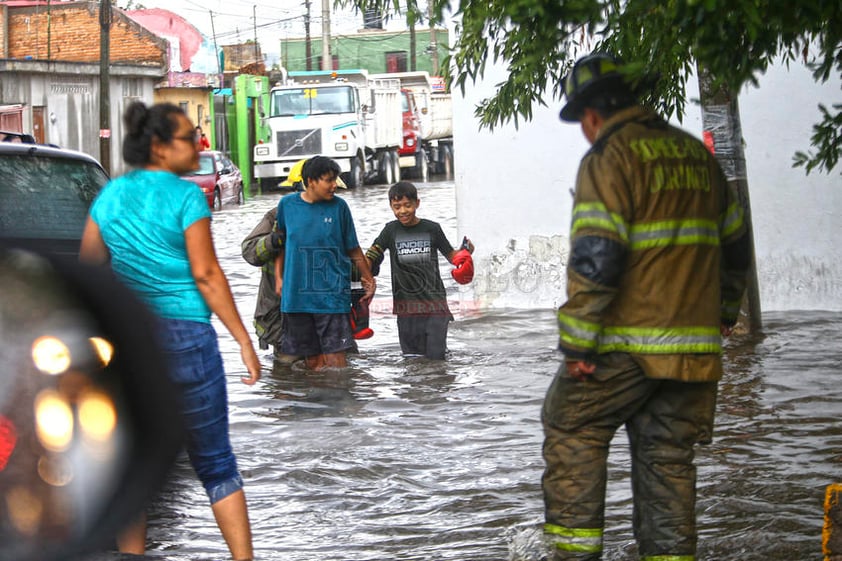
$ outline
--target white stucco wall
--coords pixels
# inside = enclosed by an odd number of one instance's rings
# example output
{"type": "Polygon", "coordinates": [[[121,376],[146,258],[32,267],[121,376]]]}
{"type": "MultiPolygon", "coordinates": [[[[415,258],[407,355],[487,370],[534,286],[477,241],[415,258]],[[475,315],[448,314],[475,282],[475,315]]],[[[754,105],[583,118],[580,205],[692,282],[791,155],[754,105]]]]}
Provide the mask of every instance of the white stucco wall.
{"type": "MultiPolygon", "coordinates": [[[[480,132],[473,113],[477,102],[493,93],[493,85],[504,78],[503,69],[492,67],[482,82],[468,89],[464,98],[454,93],[454,129],[456,148],[456,194],[459,236],[468,235],[476,244],[477,273],[472,290],[462,293],[464,298],[477,299],[482,306],[542,307],[559,305],[564,299],[564,272],[573,188],[578,162],[589,146],[576,125],[563,123],[557,118],[562,102],[548,100],[549,108],[536,108],[533,120],[517,129],[510,125],[480,132]]],[[[760,78],[759,88],[745,88],[739,99],[763,310],[823,309],[842,310],[842,183],[842,163],[830,174],[814,172],[806,177],[803,168],[791,168],[793,152],[808,149],[812,124],[819,119],[817,104],[841,101],[839,79],[817,86],[806,69],[796,64],[789,69],[777,65],[760,78]]],[[[682,126],[699,137],[701,133],[701,115],[697,103],[689,106],[682,126]]],[[[698,99],[698,84],[691,80],[687,98],[698,99]]]]}

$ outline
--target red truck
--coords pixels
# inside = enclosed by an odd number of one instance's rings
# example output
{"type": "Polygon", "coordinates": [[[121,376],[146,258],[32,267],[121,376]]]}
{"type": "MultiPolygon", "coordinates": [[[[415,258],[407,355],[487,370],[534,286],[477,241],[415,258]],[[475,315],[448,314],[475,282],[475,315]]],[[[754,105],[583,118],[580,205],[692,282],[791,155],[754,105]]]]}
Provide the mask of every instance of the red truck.
{"type": "Polygon", "coordinates": [[[450,178],[453,173],[452,106],[450,94],[444,92],[443,81],[439,78],[431,77],[426,71],[380,74],[375,77],[399,79],[401,87],[401,99],[403,119],[403,143],[398,152],[402,178],[415,178],[426,183],[430,174],[443,174],[450,178]]]}

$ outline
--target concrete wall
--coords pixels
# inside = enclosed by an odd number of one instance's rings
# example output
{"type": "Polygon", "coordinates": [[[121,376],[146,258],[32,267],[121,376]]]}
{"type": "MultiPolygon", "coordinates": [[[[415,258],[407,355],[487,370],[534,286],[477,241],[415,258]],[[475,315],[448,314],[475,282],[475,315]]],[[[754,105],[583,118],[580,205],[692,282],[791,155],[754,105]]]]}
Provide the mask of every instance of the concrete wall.
{"type": "Polygon", "coordinates": [[[191,88],[157,88],[154,93],[154,103],[160,103],[165,102],[174,104],[178,106],[186,107],[186,111],[188,116],[194,124],[202,127],[209,139],[211,134],[213,117],[212,110],[211,90],[207,89],[191,88]]]}
{"type": "MultiPolygon", "coordinates": [[[[409,30],[395,31],[366,30],[353,34],[335,34],[330,39],[331,55],[337,58],[340,69],[365,69],[372,73],[382,73],[387,72],[385,53],[390,52],[404,52],[406,56],[407,70],[410,70],[410,34],[409,30]]],[[[306,40],[302,37],[281,40],[281,64],[289,71],[307,70],[306,63],[306,40]]],[[[432,75],[438,75],[437,69],[433,69],[433,57],[429,51],[431,35],[429,29],[416,29],[416,70],[427,71],[432,75]]],[[[313,71],[319,69],[322,55],[322,41],[320,36],[313,36],[311,40],[311,58],[313,71]]],[[[443,61],[448,49],[448,30],[436,28],[436,38],[439,62],[443,61]]]]}
{"type": "MultiPolygon", "coordinates": [[[[456,161],[456,196],[459,236],[468,235],[476,244],[477,273],[472,288],[461,293],[463,299],[475,299],[482,306],[555,307],[565,299],[564,286],[572,196],[578,162],[589,147],[578,126],[563,123],[557,118],[562,102],[546,99],[550,108],[535,108],[534,119],[517,130],[511,125],[480,132],[473,112],[477,102],[493,93],[493,85],[505,78],[504,68],[489,67],[484,81],[468,89],[464,98],[454,94],[454,136],[459,157],[456,161]]],[[[830,174],[805,174],[802,168],[791,168],[793,152],[808,149],[812,124],[819,119],[817,104],[840,102],[840,80],[817,86],[804,66],[796,64],[789,68],[774,66],[760,80],[759,88],[746,88],[739,97],[749,185],[753,213],[762,308],[766,310],[817,309],[842,310],[842,244],[838,241],[842,232],[842,163],[830,174]]],[[[701,116],[699,106],[689,105],[683,127],[701,137],[701,116]]],[[[698,85],[692,79],[688,98],[698,99],[698,85]]]]}
{"type": "MultiPolygon", "coordinates": [[[[0,104],[20,103],[24,105],[23,122],[24,132],[33,130],[33,108],[43,108],[45,141],[66,148],[82,151],[100,159],[99,120],[99,101],[100,97],[99,66],[91,64],[63,63],[0,60],[0,104]]],[[[160,78],[160,71],[152,69],[112,66],[110,79],[111,121],[111,175],[119,175],[127,171],[121,157],[119,140],[123,135],[122,115],[128,104],[137,99],[151,104],[153,98],[153,86],[160,78]]]]}

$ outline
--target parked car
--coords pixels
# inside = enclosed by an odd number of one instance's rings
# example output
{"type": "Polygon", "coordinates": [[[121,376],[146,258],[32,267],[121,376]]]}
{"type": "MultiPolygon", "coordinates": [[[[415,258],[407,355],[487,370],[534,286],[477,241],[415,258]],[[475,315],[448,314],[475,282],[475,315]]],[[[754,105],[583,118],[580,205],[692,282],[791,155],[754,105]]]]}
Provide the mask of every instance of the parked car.
{"type": "Polygon", "coordinates": [[[159,489],[183,443],[178,391],[167,374],[165,358],[155,344],[155,319],[108,268],[78,263],[78,253],[89,207],[109,178],[96,159],[82,153],[39,144],[30,135],[0,131],[0,306],[0,493],[5,499],[0,517],[0,560],[49,561],[118,559],[100,551],[114,543],[114,535],[135,519],[159,489]]]}
{"type": "Polygon", "coordinates": [[[79,152],[34,143],[31,137],[0,142],[0,202],[0,243],[76,260],[89,207],[99,191],[110,178],[94,157],[79,152]]]}
{"type": "Polygon", "coordinates": [[[243,182],[241,172],[233,162],[220,151],[202,151],[199,155],[199,169],[182,177],[200,186],[205,195],[210,209],[219,210],[225,205],[232,204],[240,205],[243,201],[243,182]]]}

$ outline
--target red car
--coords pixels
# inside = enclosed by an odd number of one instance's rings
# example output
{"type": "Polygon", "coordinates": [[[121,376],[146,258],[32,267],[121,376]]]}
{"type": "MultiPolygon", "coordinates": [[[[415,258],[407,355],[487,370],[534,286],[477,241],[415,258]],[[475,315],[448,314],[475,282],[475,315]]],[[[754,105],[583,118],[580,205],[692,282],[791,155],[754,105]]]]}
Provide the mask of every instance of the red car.
{"type": "Polygon", "coordinates": [[[183,178],[196,184],[201,188],[207,199],[209,207],[213,210],[220,210],[223,205],[234,204],[240,205],[243,201],[243,182],[241,172],[233,162],[220,151],[202,151],[199,155],[199,169],[189,174],[184,175],[183,178]]]}

